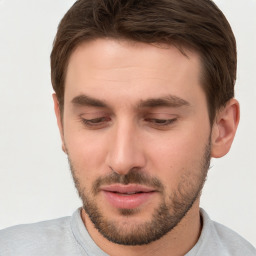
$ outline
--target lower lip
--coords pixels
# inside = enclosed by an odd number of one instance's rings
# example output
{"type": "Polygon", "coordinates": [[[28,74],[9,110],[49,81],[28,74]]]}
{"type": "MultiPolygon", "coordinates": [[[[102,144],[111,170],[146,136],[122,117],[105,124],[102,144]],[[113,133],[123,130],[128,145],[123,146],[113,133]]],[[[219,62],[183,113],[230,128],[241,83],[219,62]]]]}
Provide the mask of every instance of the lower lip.
{"type": "Polygon", "coordinates": [[[155,192],[140,193],[136,194],[128,195],[124,195],[112,192],[107,191],[103,191],[104,194],[108,202],[113,206],[120,209],[134,209],[139,207],[145,203],[152,197],[155,192]]]}

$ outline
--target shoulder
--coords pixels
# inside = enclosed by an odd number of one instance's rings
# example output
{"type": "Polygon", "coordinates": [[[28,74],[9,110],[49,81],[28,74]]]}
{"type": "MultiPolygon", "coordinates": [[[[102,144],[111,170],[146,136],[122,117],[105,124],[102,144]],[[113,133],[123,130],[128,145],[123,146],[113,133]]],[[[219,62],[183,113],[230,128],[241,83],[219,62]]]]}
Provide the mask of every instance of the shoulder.
{"type": "Polygon", "coordinates": [[[7,228],[0,231],[0,243],[1,243],[5,240],[12,240],[17,239],[17,240],[21,239],[38,238],[38,237],[43,238],[47,235],[47,237],[51,238],[57,234],[55,233],[61,233],[65,230],[66,231],[69,225],[70,219],[70,217],[64,217],[62,218],[39,222],[38,223],[26,224],[19,225],[7,228]]]}
{"type": "MultiPolygon", "coordinates": [[[[70,224],[70,217],[64,217],[58,219],[31,224],[27,224],[15,226],[5,229],[0,231],[0,255],[25,255],[26,252],[40,251],[40,250],[44,251],[46,247],[51,247],[51,245],[58,245],[59,241],[70,240],[70,235],[71,231],[70,224]],[[21,252],[20,254],[16,254],[17,252],[21,252]]],[[[46,255],[45,253],[41,255],[46,255]]]]}
{"type": "Polygon", "coordinates": [[[221,224],[211,220],[206,212],[201,208],[201,214],[203,222],[203,227],[200,238],[199,238],[198,242],[189,255],[204,255],[213,256],[218,255],[229,256],[239,256],[243,255],[248,256],[256,256],[256,250],[251,244],[238,234],[232,230],[225,226],[221,224]]]}
{"type": "Polygon", "coordinates": [[[248,255],[248,256],[252,255],[256,255],[256,250],[250,243],[237,233],[236,232],[221,224],[213,221],[212,223],[214,227],[214,232],[216,232],[216,234],[221,244],[226,250],[230,252],[230,255],[248,255]]]}

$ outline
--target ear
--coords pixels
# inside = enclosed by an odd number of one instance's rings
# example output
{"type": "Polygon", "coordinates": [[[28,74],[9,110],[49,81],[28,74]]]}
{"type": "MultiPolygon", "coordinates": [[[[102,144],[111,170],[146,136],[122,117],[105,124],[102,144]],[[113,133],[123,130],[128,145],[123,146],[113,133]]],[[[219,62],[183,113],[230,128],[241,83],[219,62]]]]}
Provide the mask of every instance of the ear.
{"type": "Polygon", "coordinates": [[[220,109],[216,116],[212,129],[211,141],[212,145],[211,156],[215,158],[219,158],[225,155],[229,152],[231,146],[238,126],[240,115],[240,110],[238,101],[234,99],[232,99],[221,109],[220,109]]]}
{"type": "Polygon", "coordinates": [[[54,109],[56,117],[59,130],[62,142],[62,150],[66,153],[67,153],[64,141],[64,137],[63,126],[61,114],[58,100],[56,95],[55,93],[53,94],[52,95],[54,103],[54,109]]]}

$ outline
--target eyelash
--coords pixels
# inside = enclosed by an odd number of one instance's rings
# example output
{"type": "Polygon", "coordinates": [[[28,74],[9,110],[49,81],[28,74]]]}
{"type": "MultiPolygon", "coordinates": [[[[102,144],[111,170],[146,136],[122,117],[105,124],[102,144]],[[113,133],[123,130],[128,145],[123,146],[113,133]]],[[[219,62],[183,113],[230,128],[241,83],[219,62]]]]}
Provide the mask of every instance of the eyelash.
{"type": "Polygon", "coordinates": [[[178,118],[168,119],[158,119],[152,118],[148,118],[144,120],[146,120],[146,121],[155,124],[153,125],[162,126],[168,126],[175,122],[177,119],[178,118]]]}
{"type": "Polygon", "coordinates": [[[89,119],[84,119],[83,117],[82,121],[85,125],[90,127],[99,126],[103,124],[105,122],[107,122],[111,120],[110,118],[106,117],[97,117],[99,118],[89,119]]]}
{"type": "MultiPolygon", "coordinates": [[[[98,128],[105,127],[107,123],[111,121],[111,118],[109,117],[97,117],[99,118],[89,119],[82,119],[83,124],[90,128],[98,128]]],[[[150,118],[146,118],[143,120],[149,123],[153,126],[160,127],[167,127],[171,125],[176,121],[177,121],[177,118],[169,119],[164,119],[150,118]]]]}

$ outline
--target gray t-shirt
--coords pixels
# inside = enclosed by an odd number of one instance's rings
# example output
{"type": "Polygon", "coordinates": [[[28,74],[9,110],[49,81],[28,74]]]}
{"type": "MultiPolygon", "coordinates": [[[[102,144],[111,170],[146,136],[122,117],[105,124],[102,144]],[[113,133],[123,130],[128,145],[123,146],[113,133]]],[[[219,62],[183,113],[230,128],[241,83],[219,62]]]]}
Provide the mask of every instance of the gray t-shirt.
{"type": "MultiPolygon", "coordinates": [[[[54,256],[58,255],[63,256],[108,256],[94,242],[88,233],[82,221],[80,214],[80,209],[77,209],[72,216],[33,224],[20,225],[8,228],[0,231],[0,256],[54,256]]],[[[222,225],[212,221],[204,210],[201,208],[201,213],[203,221],[203,227],[200,238],[197,243],[186,255],[187,256],[242,256],[256,256],[256,249],[239,235],[233,231],[222,225]]],[[[169,255],[167,251],[165,255],[169,255]]]]}

